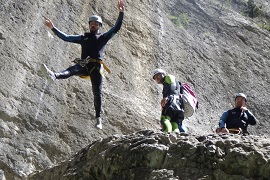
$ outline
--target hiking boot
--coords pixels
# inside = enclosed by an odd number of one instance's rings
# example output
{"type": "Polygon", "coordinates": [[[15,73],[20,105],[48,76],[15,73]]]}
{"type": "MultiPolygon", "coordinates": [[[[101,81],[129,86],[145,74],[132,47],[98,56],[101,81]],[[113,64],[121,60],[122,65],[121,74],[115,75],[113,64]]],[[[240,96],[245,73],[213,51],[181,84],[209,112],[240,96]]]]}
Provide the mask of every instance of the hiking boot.
{"type": "Polygon", "coordinates": [[[42,64],[41,68],[41,72],[43,76],[47,78],[47,79],[51,84],[56,78],[56,77],[54,73],[54,72],[47,68],[48,67],[44,64],[42,64]]]}
{"type": "Polygon", "coordinates": [[[96,119],[97,121],[96,128],[101,129],[102,129],[102,121],[101,117],[97,117],[96,119]]]}

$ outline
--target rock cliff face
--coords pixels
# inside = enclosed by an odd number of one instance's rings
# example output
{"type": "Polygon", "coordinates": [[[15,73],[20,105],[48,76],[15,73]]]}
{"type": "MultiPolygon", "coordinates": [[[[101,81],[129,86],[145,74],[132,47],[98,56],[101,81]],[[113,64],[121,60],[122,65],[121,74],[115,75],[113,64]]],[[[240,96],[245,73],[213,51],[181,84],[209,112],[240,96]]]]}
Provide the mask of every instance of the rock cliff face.
{"type": "MultiPolygon", "coordinates": [[[[123,26],[119,32],[106,47],[104,60],[113,72],[104,78],[103,89],[103,109],[104,129],[98,132],[94,127],[93,97],[90,82],[76,77],[57,81],[50,85],[40,74],[40,65],[45,62],[53,71],[60,71],[70,66],[73,59],[80,56],[80,49],[79,45],[63,42],[43,25],[44,16],[51,18],[55,26],[67,34],[81,34],[88,30],[87,19],[90,14],[99,14],[104,20],[103,32],[112,27],[118,15],[117,1],[99,1],[95,0],[85,1],[56,0],[52,1],[35,0],[23,1],[8,1],[0,2],[0,16],[1,20],[0,31],[0,99],[0,178],[13,179],[27,178],[29,174],[54,166],[79,151],[89,151],[84,147],[108,143],[117,134],[129,134],[144,130],[158,130],[159,126],[161,87],[155,84],[151,78],[151,72],[154,68],[161,67],[181,81],[190,83],[196,91],[200,102],[198,111],[193,117],[184,121],[190,133],[188,137],[192,143],[195,137],[214,133],[220,114],[233,106],[233,93],[244,92],[248,97],[248,107],[260,121],[256,127],[250,127],[250,133],[260,141],[269,137],[269,120],[270,110],[268,102],[269,91],[270,45],[269,26],[269,2],[265,0],[254,0],[255,4],[259,7],[259,15],[253,18],[248,17],[250,11],[245,0],[173,0],[169,1],[125,0],[126,9],[123,26]]],[[[156,163],[160,168],[152,172],[145,170],[153,179],[164,170],[172,178],[182,175],[188,177],[179,169],[171,169],[172,165],[161,166],[159,158],[156,163]]],[[[236,173],[220,168],[216,168],[229,175],[237,175],[245,177],[266,177],[267,172],[256,172],[254,176],[246,172],[236,173]]],[[[110,170],[103,178],[115,177],[111,172],[115,172],[120,179],[116,171],[110,170]]],[[[214,177],[213,171],[199,174],[214,177]]],[[[262,158],[259,162],[267,166],[269,161],[262,158]]],[[[260,154],[264,153],[254,144],[256,153],[260,154]]],[[[229,161],[224,161],[224,167],[231,167],[229,161]]],[[[193,166],[195,172],[199,171],[197,164],[193,166]]],[[[235,141],[228,138],[228,144],[235,141]]],[[[265,151],[270,146],[266,142],[265,151]]],[[[167,154],[161,149],[160,154],[167,154]]],[[[66,162],[62,168],[67,169],[66,162]]],[[[96,172],[95,177],[102,172],[96,172]]],[[[243,140],[239,136],[239,143],[243,140]]],[[[127,150],[133,149],[127,146],[127,150]]],[[[57,166],[55,172],[59,171],[57,166]]]]}

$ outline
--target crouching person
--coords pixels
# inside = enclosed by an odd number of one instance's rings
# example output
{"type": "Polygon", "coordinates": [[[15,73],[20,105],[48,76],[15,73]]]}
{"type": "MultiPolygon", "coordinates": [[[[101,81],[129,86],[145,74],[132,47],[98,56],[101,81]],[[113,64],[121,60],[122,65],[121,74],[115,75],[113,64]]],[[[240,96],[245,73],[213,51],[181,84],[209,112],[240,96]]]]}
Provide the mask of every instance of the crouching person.
{"type": "Polygon", "coordinates": [[[242,134],[240,133],[248,134],[247,128],[249,124],[252,125],[256,125],[257,120],[256,119],[254,115],[247,109],[246,105],[247,99],[246,95],[242,93],[239,93],[235,95],[235,106],[234,108],[224,112],[221,117],[219,123],[219,128],[217,128],[216,133],[221,134],[226,134],[230,133],[237,134],[242,134]]]}

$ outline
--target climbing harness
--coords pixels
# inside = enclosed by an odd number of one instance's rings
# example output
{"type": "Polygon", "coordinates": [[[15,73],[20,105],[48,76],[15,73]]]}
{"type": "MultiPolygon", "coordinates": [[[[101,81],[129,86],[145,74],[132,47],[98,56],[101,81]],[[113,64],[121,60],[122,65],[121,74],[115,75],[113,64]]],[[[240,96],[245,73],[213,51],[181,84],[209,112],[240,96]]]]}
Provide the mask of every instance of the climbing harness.
{"type": "MultiPolygon", "coordinates": [[[[110,69],[107,67],[103,61],[99,59],[96,59],[90,58],[89,57],[85,59],[76,58],[76,59],[72,61],[75,63],[77,63],[81,65],[79,66],[86,67],[88,72],[89,72],[90,75],[92,71],[96,68],[98,67],[94,67],[91,69],[89,71],[86,65],[89,63],[97,63],[101,64],[104,69],[109,73],[111,73],[110,69]]],[[[86,79],[90,79],[90,76],[88,75],[84,75],[86,76],[79,76],[82,78],[86,79]]],[[[100,73],[104,76],[103,70],[102,72],[100,69],[100,73]]]]}
{"type": "Polygon", "coordinates": [[[89,58],[83,59],[77,58],[72,62],[80,64],[82,67],[86,66],[87,64],[91,62],[98,63],[102,64],[105,70],[109,73],[111,73],[110,69],[108,68],[102,60],[98,59],[89,58]]]}

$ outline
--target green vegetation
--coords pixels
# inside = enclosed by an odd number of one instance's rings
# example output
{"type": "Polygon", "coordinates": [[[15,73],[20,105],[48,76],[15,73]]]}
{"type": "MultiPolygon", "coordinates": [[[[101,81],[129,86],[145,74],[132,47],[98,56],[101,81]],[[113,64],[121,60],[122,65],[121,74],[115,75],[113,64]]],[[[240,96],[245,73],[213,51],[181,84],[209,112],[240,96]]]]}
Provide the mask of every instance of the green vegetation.
{"type": "Polygon", "coordinates": [[[269,31],[270,31],[270,24],[268,24],[264,23],[264,24],[259,25],[260,27],[269,31]]]}
{"type": "Polygon", "coordinates": [[[233,0],[223,0],[221,4],[220,10],[218,11],[222,11],[225,6],[225,9],[229,7],[231,5],[232,1],[233,0]]]}
{"type": "Polygon", "coordinates": [[[247,5],[247,9],[246,13],[247,13],[249,17],[253,18],[257,17],[263,13],[262,8],[262,6],[259,6],[259,7],[255,4],[253,0],[248,0],[247,5]]]}
{"type": "Polygon", "coordinates": [[[189,23],[189,20],[187,15],[188,14],[182,13],[177,16],[169,16],[169,18],[171,21],[182,29],[185,29],[185,25],[186,27],[189,23]]]}
{"type": "Polygon", "coordinates": [[[255,4],[254,0],[248,0],[247,3],[247,8],[245,12],[248,16],[252,18],[260,17],[259,19],[257,18],[257,22],[259,21],[260,22],[264,22],[263,24],[259,24],[257,23],[260,27],[269,31],[270,31],[270,23],[266,23],[268,20],[269,22],[269,15],[268,15],[263,11],[263,7],[262,5],[258,6],[255,4]]]}
{"type": "Polygon", "coordinates": [[[233,0],[225,0],[225,6],[228,7],[231,5],[232,1],[233,0]]]}

